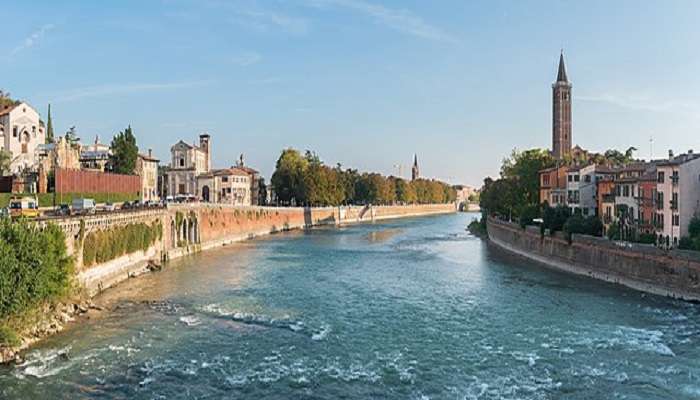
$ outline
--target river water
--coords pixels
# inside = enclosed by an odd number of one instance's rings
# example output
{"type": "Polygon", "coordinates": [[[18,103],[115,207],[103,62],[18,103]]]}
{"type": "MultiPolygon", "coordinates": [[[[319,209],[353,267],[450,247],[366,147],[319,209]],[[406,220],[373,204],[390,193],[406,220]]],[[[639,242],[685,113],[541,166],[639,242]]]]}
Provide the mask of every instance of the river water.
{"type": "Polygon", "coordinates": [[[643,294],[614,285],[552,271],[504,254],[464,231],[473,214],[460,214],[288,233],[242,243],[173,262],[164,271],[134,279],[96,299],[106,310],[31,349],[23,365],[0,368],[0,397],[23,399],[221,399],[692,399],[700,396],[700,306],[643,294]]]}

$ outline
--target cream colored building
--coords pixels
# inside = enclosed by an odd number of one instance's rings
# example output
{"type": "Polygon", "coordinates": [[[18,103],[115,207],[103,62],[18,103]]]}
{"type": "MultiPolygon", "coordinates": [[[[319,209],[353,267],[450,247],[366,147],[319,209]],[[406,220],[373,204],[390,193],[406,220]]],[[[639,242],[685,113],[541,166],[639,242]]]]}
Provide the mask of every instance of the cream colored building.
{"type": "Polygon", "coordinates": [[[7,150],[12,156],[12,160],[10,166],[10,173],[18,173],[27,170],[35,171],[38,167],[35,154],[37,147],[46,141],[43,121],[41,121],[39,113],[26,102],[19,102],[15,104],[6,104],[0,111],[0,150],[7,150]]]}
{"type": "Polygon", "coordinates": [[[159,160],[153,157],[152,150],[149,149],[147,155],[139,154],[137,158],[135,173],[141,178],[141,201],[159,201],[160,199],[158,192],[158,170],[159,160]]]}
{"type": "Polygon", "coordinates": [[[171,147],[171,159],[170,168],[167,173],[168,185],[168,196],[176,196],[180,195],[193,196],[197,196],[199,192],[198,189],[197,178],[203,174],[208,174],[211,170],[211,139],[209,134],[202,134],[199,138],[200,140],[199,145],[191,145],[183,141],[180,141],[171,147]]]}
{"type": "Polygon", "coordinates": [[[197,180],[198,190],[198,196],[202,201],[207,202],[227,204],[241,206],[248,206],[252,205],[251,186],[251,176],[247,171],[233,166],[232,168],[211,170],[211,172],[198,176],[197,180]]]}
{"type": "Polygon", "coordinates": [[[655,223],[658,243],[665,247],[676,247],[681,237],[688,235],[688,225],[693,216],[700,213],[700,155],[690,152],[674,157],[671,152],[667,161],[659,162],[656,167],[657,175],[656,193],[657,191],[655,223]]]}

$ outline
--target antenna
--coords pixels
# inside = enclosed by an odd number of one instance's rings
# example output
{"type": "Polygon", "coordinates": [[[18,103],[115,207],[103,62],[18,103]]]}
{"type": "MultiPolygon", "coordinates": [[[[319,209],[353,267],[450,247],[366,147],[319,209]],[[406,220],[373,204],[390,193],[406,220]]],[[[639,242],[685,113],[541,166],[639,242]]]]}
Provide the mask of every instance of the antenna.
{"type": "Polygon", "coordinates": [[[650,156],[649,160],[652,161],[653,159],[653,136],[650,136],[649,140],[650,152],[650,156]]]}

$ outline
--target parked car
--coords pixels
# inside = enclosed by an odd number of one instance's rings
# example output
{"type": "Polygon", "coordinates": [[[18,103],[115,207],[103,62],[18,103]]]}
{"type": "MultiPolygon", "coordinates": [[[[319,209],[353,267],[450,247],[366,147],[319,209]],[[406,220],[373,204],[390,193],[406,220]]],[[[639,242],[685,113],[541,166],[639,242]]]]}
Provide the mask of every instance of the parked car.
{"type": "Polygon", "coordinates": [[[102,211],[107,212],[112,212],[116,210],[117,209],[115,205],[109,201],[102,206],[102,211]]]}
{"type": "Polygon", "coordinates": [[[54,211],[54,215],[59,216],[67,216],[71,215],[71,210],[69,205],[65,204],[60,204],[54,211]]]}
{"type": "Polygon", "coordinates": [[[95,213],[96,209],[95,201],[93,199],[85,198],[81,198],[72,200],[72,212],[76,214],[82,215],[93,214],[95,213]]]}
{"type": "Polygon", "coordinates": [[[35,218],[41,215],[38,206],[38,200],[34,197],[21,197],[15,196],[10,199],[9,206],[9,212],[11,217],[14,218],[24,217],[29,218],[35,218]]]}

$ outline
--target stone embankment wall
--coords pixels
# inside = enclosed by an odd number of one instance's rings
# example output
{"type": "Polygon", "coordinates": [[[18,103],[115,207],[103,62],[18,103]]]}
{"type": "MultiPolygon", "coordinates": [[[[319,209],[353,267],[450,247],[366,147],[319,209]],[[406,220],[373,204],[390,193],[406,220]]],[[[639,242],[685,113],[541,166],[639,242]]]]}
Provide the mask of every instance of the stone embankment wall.
{"type": "Polygon", "coordinates": [[[501,248],[557,269],[627,286],[645,292],[693,301],[700,301],[700,255],[694,252],[680,251],[664,251],[653,246],[611,241],[607,239],[574,234],[570,244],[561,233],[542,236],[538,228],[530,227],[523,229],[518,225],[489,218],[487,226],[488,235],[491,242],[501,248]]]}
{"type": "Polygon", "coordinates": [[[93,295],[130,277],[142,273],[150,266],[159,265],[164,261],[234,242],[282,231],[326,225],[336,225],[376,221],[385,219],[449,213],[455,212],[455,204],[412,205],[408,206],[359,206],[316,208],[250,207],[239,207],[211,204],[170,205],[164,209],[158,209],[80,217],[73,217],[50,220],[65,230],[68,254],[74,257],[78,282],[89,295],[93,295]],[[163,237],[146,250],[122,256],[104,263],[85,267],[82,260],[84,237],[97,230],[108,230],[128,224],[143,223],[150,225],[156,222],[162,224],[163,237]]]}

